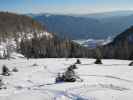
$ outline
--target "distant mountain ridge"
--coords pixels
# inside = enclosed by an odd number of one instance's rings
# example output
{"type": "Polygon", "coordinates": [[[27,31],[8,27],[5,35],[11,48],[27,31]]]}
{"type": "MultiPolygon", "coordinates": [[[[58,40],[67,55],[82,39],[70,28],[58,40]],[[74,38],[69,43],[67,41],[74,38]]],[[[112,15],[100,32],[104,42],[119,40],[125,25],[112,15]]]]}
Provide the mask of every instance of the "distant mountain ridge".
{"type": "Polygon", "coordinates": [[[133,19],[132,21],[133,15],[133,11],[117,11],[115,12],[109,12],[102,14],[104,13],[94,14],[90,15],[92,14],[84,15],[75,15],[69,14],[71,15],[52,14],[47,13],[41,14],[32,14],[28,16],[30,16],[34,18],[34,19],[47,26],[47,30],[54,33],[57,33],[58,36],[63,37],[68,37],[72,39],[86,39],[90,38],[97,39],[105,39],[108,37],[114,37],[116,36],[123,31],[132,25],[133,25],[133,19]],[[103,17],[100,17],[101,16],[103,17]]]}
{"type": "Polygon", "coordinates": [[[107,18],[118,17],[125,16],[129,16],[133,14],[133,10],[123,10],[119,11],[115,11],[103,12],[96,13],[88,14],[79,15],[79,16],[86,17],[94,18],[98,19],[107,18]]]}
{"type": "Polygon", "coordinates": [[[74,38],[78,38],[78,37],[82,38],[86,38],[90,36],[88,34],[94,35],[95,37],[97,36],[93,33],[95,33],[98,31],[93,28],[96,27],[99,23],[99,21],[94,19],[88,18],[90,19],[86,18],[88,19],[83,18],[79,17],[81,18],[71,16],[61,15],[51,15],[45,14],[47,15],[43,15],[34,17],[34,19],[47,26],[48,31],[52,32],[57,33],[58,36],[68,37],[73,39],[74,38]],[[89,27],[89,32],[88,30],[89,27]]]}

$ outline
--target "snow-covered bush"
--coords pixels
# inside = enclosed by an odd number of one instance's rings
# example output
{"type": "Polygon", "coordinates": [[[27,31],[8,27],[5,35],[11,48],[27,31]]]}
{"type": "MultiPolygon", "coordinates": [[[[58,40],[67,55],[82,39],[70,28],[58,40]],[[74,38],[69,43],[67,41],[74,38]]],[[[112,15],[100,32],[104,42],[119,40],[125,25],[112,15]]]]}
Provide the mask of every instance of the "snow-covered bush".
{"type": "Polygon", "coordinates": [[[61,73],[58,73],[58,74],[55,81],[57,82],[55,83],[59,83],[64,82],[64,75],[61,75],[61,73]]]}
{"type": "Polygon", "coordinates": [[[102,64],[101,58],[100,60],[98,57],[94,63],[97,64],[102,64]]]}
{"type": "Polygon", "coordinates": [[[81,64],[81,62],[78,58],[75,64],[81,64]]]}
{"type": "Polygon", "coordinates": [[[61,73],[59,76],[59,73],[56,79],[56,83],[65,82],[75,82],[76,80],[75,73],[72,69],[68,69],[68,70],[61,75],[61,73]]]}
{"type": "Polygon", "coordinates": [[[11,70],[14,72],[18,72],[18,69],[16,67],[11,70]]]}
{"type": "Polygon", "coordinates": [[[77,69],[77,67],[74,63],[73,65],[71,65],[67,68],[73,69],[77,69]]]}
{"type": "Polygon", "coordinates": [[[102,64],[101,58],[102,60],[102,55],[100,49],[98,48],[97,47],[95,51],[95,55],[96,61],[93,63],[98,64],[102,64]]]}
{"type": "Polygon", "coordinates": [[[31,66],[37,66],[39,65],[35,63],[31,66]]]}
{"type": "Polygon", "coordinates": [[[73,68],[71,67],[69,67],[64,74],[64,78],[65,82],[75,82],[76,81],[76,77],[74,76],[76,76],[73,68]]]}
{"type": "Polygon", "coordinates": [[[129,65],[129,66],[133,66],[133,62],[132,61],[129,65]]]}
{"type": "Polygon", "coordinates": [[[9,76],[10,75],[8,67],[5,65],[3,65],[2,70],[2,75],[7,76],[9,76]]]}
{"type": "Polygon", "coordinates": [[[71,66],[67,68],[67,70],[61,75],[59,72],[56,78],[56,83],[63,82],[74,82],[78,79],[80,78],[75,74],[74,68],[75,70],[77,68],[76,65],[71,65],[71,66]]]}

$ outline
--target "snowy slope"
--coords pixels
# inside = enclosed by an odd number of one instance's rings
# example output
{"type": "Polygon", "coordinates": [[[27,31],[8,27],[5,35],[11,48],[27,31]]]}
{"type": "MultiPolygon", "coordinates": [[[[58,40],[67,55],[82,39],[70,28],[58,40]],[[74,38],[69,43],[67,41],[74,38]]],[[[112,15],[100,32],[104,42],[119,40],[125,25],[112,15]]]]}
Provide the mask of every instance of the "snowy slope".
{"type": "Polygon", "coordinates": [[[45,59],[31,59],[27,60],[23,58],[24,59],[22,59],[0,60],[0,70],[3,65],[5,65],[10,68],[11,71],[15,66],[19,71],[20,72],[11,72],[11,76],[1,76],[5,85],[8,88],[0,90],[0,100],[133,100],[133,68],[127,65],[131,62],[130,61],[122,60],[103,60],[103,64],[101,65],[96,65],[92,63],[96,60],[92,59],[80,59],[82,63],[82,64],[77,65],[78,69],[76,69],[76,73],[84,80],[83,82],[67,83],[54,84],[54,80],[58,72],[64,72],[68,66],[69,67],[72,64],[76,62],[76,58],[68,59],[57,59],[53,58],[45,59]]]}

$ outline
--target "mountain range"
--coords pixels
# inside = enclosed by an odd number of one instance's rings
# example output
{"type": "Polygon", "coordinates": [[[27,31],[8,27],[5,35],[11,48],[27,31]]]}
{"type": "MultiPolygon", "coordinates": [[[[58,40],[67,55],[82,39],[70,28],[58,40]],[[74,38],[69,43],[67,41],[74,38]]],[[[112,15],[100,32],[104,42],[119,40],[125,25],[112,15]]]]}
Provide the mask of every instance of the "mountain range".
{"type": "Polygon", "coordinates": [[[58,36],[63,37],[68,37],[72,39],[90,39],[88,38],[97,39],[105,39],[109,37],[115,38],[113,37],[115,37],[120,33],[124,31],[124,30],[128,28],[132,25],[133,25],[133,19],[132,21],[133,15],[133,11],[116,11],[114,12],[109,12],[93,14],[75,15],[71,14],[67,15],[55,14],[43,13],[45,14],[26,14],[29,16],[33,18],[41,23],[45,26],[45,25],[47,26],[47,30],[53,33],[57,33],[58,36]]]}
{"type": "MultiPolygon", "coordinates": [[[[128,28],[122,32],[118,33],[118,35],[112,40],[111,38],[111,41],[107,41],[108,43],[103,45],[104,42],[105,44],[105,41],[96,41],[93,39],[89,39],[82,44],[84,45],[88,44],[89,41],[93,43],[94,44],[98,44],[99,47],[97,48],[88,48],[78,44],[69,39],[65,38],[59,38],[59,34],[57,33],[55,34],[48,31],[46,24],[45,25],[45,26],[28,16],[5,12],[0,12],[0,58],[5,57],[9,57],[11,52],[18,52],[24,55],[25,57],[30,58],[37,58],[54,57],[58,58],[59,57],[66,57],[64,58],[73,57],[95,57],[98,55],[96,54],[98,48],[101,54],[103,58],[129,59],[133,59],[133,27],[132,25],[128,28]]],[[[65,22],[64,17],[68,20],[71,20],[72,23],[79,23],[81,19],[87,26],[88,24],[84,19],[78,17],[68,16],[64,16],[60,15],[60,19],[58,15],[56,20],[60,20],[62,17],[61,23],[65,22]],[[74,18],[76,20],[73,22],[74,18]]],[[[92,19],[89,18],[89,23],[95,22],[95,26],[97,22],[98,24],[99,22],[98,20],[92,19]]],[[[127,16],[129,17],[131,21],[132,16],[127,16]]],[[[56,21],[51,19],[52,23],[56,21]]],[[[50,14],[45,17],[50,17],[50,14]]],[[[123,18],[127,18],[128,17],[121,17],[123,18]]],[[[124,19],[123,22],[127,21],[124,19]]],[[[52,14],[51,18],[52,16],[55,18],[52,14]]],[[[72,27],[69,28],[73,29],[72,27]]],[[[93,36],[94,35],[90,36],[93,37],[93,36]]],[[[68,25],[70,24],[69,22],[68,25]]]]}
{"type": "Polygon", "coordinates": [[[121,11],[116,11],[102,12],[96,13],[86,14],[76,15],[82,17],[86,17],[98,19],[112,18],[115,17],[113,18],[123,16],[129,16],[133,14],[133,11],[131,10],[119,10],[121,11]]]}

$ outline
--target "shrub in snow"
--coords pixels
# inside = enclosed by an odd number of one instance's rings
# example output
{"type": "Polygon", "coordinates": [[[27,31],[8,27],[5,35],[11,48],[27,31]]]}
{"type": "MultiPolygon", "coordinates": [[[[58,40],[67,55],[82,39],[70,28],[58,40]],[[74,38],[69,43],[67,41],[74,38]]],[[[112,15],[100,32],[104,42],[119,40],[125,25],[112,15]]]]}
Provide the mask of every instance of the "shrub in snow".
{"type": "Polygon", "coordinates": [[[56,79],[56,83],[65,82],[75,82],[76,80],[75,76],[75,72],[71,69],[69,69],[71,68],[67,69],[67,71],[61,75],[62,74],[58,74],[57,78],[56,79]]]}
{"type": "Polygon", "coordinates": [[[133,66],[133,62],[132,61],[129,65],[129,66],[133,66]]]}
{"type": "Polygon", "coordinates": [[[71,69],[77,69],[77,66],[74,64],[69,67],[71,69]]]}
{"type": "Polygon", "coordinates": [[[44,66],[44,69],[47,69],[47,66],[44,66]]]}
{"type": "Polygon", "coordinates": [[[15,86],[16,89],[19,90],[23,89],[23,87],[21,86],[15,86]]]}
{"type": "Polygon", "coordinates": [[[9,70],[7,66],[3,65],[2,70],[2,75],[7,76],[9,76],[10,75],[9,70]]]}
{"type": "Polygon", "coordinates": [[[37,66],[39,65],[35,63],[31,66],[37,66]]]}
{"type": "Polygon", "coordinates": [[[101,59],[97,58],[95,62],[95,64],[102,64],[102,63],[101,59]]]}
{"type": "Polygon", "coordinates": [[[11,70],[14,72],[18,72],[18,69],[16,67],[11,70]]]}
{"type": "Polygon", "coordinates": [[[102,64],[101,57],[102,59],[102,55],[99,48],[96,48],[95,53],[95,57],[96,59],[95,64],[102,64]]]}
{"type": "Polygon", "coordinates": [[[70,66],[64,74],[64,80],[67,82],[75,82],[76,80],[74,69],[71,67],[70,66]]]}
{"type": "Polygon", "coordinates": [[[81,64],[81,62],[78,58],[75,64],[81,64]]]}
{"type": "Polygon", "coordinates": [[[56,78],[56,83],[64,82],[64,75],[60,75],[62,74],[60,73],[59,72],[56,78]]]}
{"type": "Polygon", "coordinates": [[[75,70],[77,68],[76,65],[71,65],[71,66],[67,68],[67,69],[62,75],[59,73],[56,79],[56,83],[63,82],[74,82],[78,79],[82,80],[75,74],[74,68],[75,70]]]}

